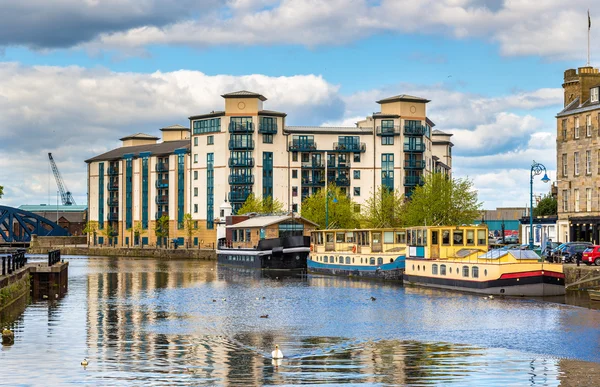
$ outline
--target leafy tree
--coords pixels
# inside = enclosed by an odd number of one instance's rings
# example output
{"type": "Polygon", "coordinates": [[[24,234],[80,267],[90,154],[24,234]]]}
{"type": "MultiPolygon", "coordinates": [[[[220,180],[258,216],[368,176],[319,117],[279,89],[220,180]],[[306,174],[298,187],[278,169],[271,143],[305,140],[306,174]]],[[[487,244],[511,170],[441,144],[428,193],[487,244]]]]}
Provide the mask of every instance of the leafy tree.
{"type": "MultiPolygon", "coordinates": [[[[327,189],[328,193],[329,223],[329,228],[355,228],[360,227],[360,215],[354,211],[355,206],[355,202],[337,187],[330,185],[327,189]]],[[[315,194],[308,197],[302,202],[301,215],[305,218],[319,224],[321,228],[325,228],[326,224],[325,220],[326,216],[326,194],[325,189],[321,189],[315,194]]]]}
{"type": "Polygon", "coordinates": [[[254,194],[250,194],[242,206],[237,212],[237,214],[241,215],[249,213],[255,213],[264,214],[282,212],[283,210],[283,204],[276,199],[274,199],[270,196],[261,199],[257,197],[256,198],[254,194]]]}
{"type": "Polygon", "coordinates": [[[147,230],[142,227],[142,223],[141,222],[137,222],[134,227],[134,235],[135,241],[143,247],[143,242],[142,244],[141,238],[146,232],[147,230]]]}
{"type": "Polygon", "coordinates": [[[163,246],[166,246],[167,239],[169,236],[169,216],[167,215],[162,215],[157,221],[156,219],[155,228],[155,234],[157,238],[157,240],[161,240],[163,246]]]}
{"type": "Polygon", "coordinates": [[[115,236],[116,232],[115,228],[114,228],[108,223],[107,223],[102,231],[103,235],[107,238],[110,246],[112,246],[113,238],[115,236]]]}
{"type": "Polygon", "coordinates": [[[473,182],[467,179],[454,179],[440,173],[432,173],[425,176],[424,185],[416,187],[407,203],[404,218],[405,226],[440,225],[450,225],[470,224],[480,217],[482,205],[478,200],[477,193],[473,188],[473,182]]]}
{"type": "Polygon", "coordinates": [[[366,201],[362,213],[362,222],[365,227],[372,228],[395,227],[403,226],[404,222],[403,218],[405,207],[405,202],[403,194],[398,190],[392,191],[381,185],[380,185],[370,197],[366,201]]]}
{"type": "Polygon", "coordinates": [[[552,196],[553,195],[548,194],[538,202],[537,206],[533,210],[533,216],[538,216],[557,215],[557,199],[552,196]]]}
{"type": "Polygon", "coordinates": [[[4,187],[2,186],[0,186],[0,197],[1,199],[4,193],[3,192],[4,187]]]}
{"type": "Polygon", "coordinates": [[[183,227],[184,227],[187,238],[187,247],[190,248],[191,244],[192,236],[195,229],[194,228],[194,222],[193,222],[191,214],[187,213],[184,214],[183,223],[183,227]]]}
{"type": "Polygon", "coordinates": [[[83,231],[87,236],[88,234],[87,242],[88,240],[88,248],[90,244],[90,236],[93,236],[94,242],[96,241],[97,224],[94,222],[88,221],[83,231]]]}

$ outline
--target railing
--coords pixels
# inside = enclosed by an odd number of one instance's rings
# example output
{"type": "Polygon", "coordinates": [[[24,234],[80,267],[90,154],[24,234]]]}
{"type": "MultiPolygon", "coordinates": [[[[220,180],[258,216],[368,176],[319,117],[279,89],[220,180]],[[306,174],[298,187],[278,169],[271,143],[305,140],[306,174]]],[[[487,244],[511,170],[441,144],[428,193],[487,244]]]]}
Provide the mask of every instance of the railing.
{"type": "Polygon", "coordinates": [[[425,150],[425,144],[412,144],[408,143],[410,144],[404,144],[404,151],[419,152],[424,152],[425,150]]]}
{"type": "Polygon", "coordinates": [[[229,132],[236,133],[252,133],[254,130],[253,123],[249,122],[242,124],[243,123],[238,123],[230,122],[229,125],[229,132]]]}
{"type": "Polygon", "coordinates": [[[27,258],[25,256],[25,251],[19,251],[8,256],[2,256],[2,275],[10,274],[16,270],[24,267],[27,262],[27,258]]]}
{"type": "Polygon", "coordinates": [[[168,212],[166,211],[157,211],[155,214],[155,219],[157,220],[161,218],[163,216],[167,216],[168,218],[168,212]]]}
{"type": "Polygon", "coordinates": [[[252,175],[230,175],[229,178],[229,184],[238,185],[243,185],[254,184],[254,176],[252,175]]]}
{"type": "Polygon", "coordinates": [[[328,162],[327,164],[327,168],[330,169],[349,169],[351,166],[349,162],[339,162],[336,166],[335,162],[328,162]]]}
{"type": "Polygon", "coordinates": [[[338,186],[349,186],[350,184],[350,180],[347,178],[336,178],[335,183],[338,186]]]}
{"type": "Polygon", "coordinates": [[[159,172],[167,172],[169,169],[169,164],[164,162],[158,162],[156,165],[156,171],[159,172]]]}
{"type": "Polygon", "coordinates": [[[420,176],[405,176],[405,185],[409,186],[413,186],[420,185],[422,181],[420,176]]]}
{"type": "Polygon", "coordinates": [[[401,134],[400,126],[398,125],[394,125],[396,126],[389,127],[385,127],[377,126],[376,131],[376,135],[379,136],[397,136],[401,134]]]}
{"type": "Polygon", "coordinates": [[[319,179],[303,178],[302,181],[302,185],[305,186],[320,186],[324,187],[325,183],[324,179],[319,179]]]}
{"type": "Polygon", "coordinates": [[[52,266],[55,264],[60,262],[61,258],[61,254],[60,250],[54,250],[48,252],[48,266],[52,266]]]}
{"type": "Polygon", "coordinates": [[[119,174],[119,168],[117,167],[108,167],[107,170],[107,174],[110,176],[115,176],[119,174]]]}
{"type": "Polygon", "coordinates": [[[426,127],[422,125],[416,126],[411,126],[405,125],[404,128],[404,134],[409,135],[424,135],[426,132],[426,127]]]}
{"type": "Polygon", "coordinates": [[[251,193],[251,191],[235,191],[233,192],[229,192],[228,198],[229,197],[229,202],[245,202],[247,198],[251,193]]]}
{"type": "Polygon", "coordinates": [[[118,213],[108,213],[107,217],[108,221],[118,221],[118,213]]]}
{"type": "Polygon", "coordinates": [[[320,161],[314,160],[307,162],[302,162],[301,168],[314,168],[318,169],[320,168],[324,168],[324,164],[323,160],[318,160],[320,161]]]}
{"type": "Polygon", "coordinates": [[[289,144],[288,150],[291,151],[313,151],[317,149],[317,145],[318,144],[313,141],[302,141],[304,142],[296,141],[290,141],[289,144]]]}
{"type": "Polygon", "coordinates": [[[252,140],[244,141],[230,140],[229,143],[229,150],[233,150],[240,149],[244,150],[249,149],[254,149],[254,141],[252,140]]]}
{"type": "Polygon", "coordinates": [[[277,124],[271,124],[267,125],[261,124],[259,128],[258,133],[265,134],[276,134],[278,129],[277,124]]]}
{"type": "Polygon", "coordinates": [[[425,167],[425,161],[423,160],[405,160],[404,164],[404,168],[407,169],[424,169],[425,167]]]}
{"type": "Polygon", "coordinates": [[[229,158],[229,166],[232,167],[253,167],[254,165],[254,160],[253,158],[241,159],[233,158],[229,158]]]}
{"type": "Polygon", "coordinates": [[[168,204],[169,200],[169,197],[166,195],[155,196],[155,203],[158,204],[168,204]]]}
{"type": "Polygon", "coordinates": [[[118,183],[108,183],[107,186],[107,190],[110,191],[118,191],[119,187],[118,183]]]}
{"type": "Polygon", "coordinates": [[[366,150],[366,144],[364,143],[343,143],[335,142],[333,146],[333,149],[337,151],[356,152],[365,152],[366,150]]]}
{"type": "Polygon", "coordinates": [[[118,205],[118,198],[108,198],[107,201],[107,205],[111,207],[119,206],[118,205]]]}
{"type": "Polygon", "coordinates": [[[156,188],[168,188],[169,184],[169,183],[168,179],[163,179],[161,180],[157,180],[155,184],[156,188]]]}

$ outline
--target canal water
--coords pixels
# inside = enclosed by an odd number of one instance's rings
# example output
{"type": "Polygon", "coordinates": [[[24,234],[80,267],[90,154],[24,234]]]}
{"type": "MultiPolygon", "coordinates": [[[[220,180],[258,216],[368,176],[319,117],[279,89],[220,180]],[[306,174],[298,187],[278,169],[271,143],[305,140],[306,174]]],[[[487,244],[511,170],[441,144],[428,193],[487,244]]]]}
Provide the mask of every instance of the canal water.
{"type": "Polygon", "coordinates": [[[0,349],[0,385],[21,386],[52,386],[75,385],[112,386],[282,385],[319,384],[438,386],[600,386],[600,311],[592,309],[540,300],[494,298],[485,300],[482,296],[328,277],[288,278],[262,278],[258,272],[226,270],[212,262],[69,257],[69,292],[62,300],[36,302],[28,306],[23,314],[8,325],[15,332],[15,344],[0,349]],[[274,364],[269,355],[277,343],[286,357],[280,364],[274,364]],[[85,368],[79,364],[85,357],[90,364],[85,368]]]}

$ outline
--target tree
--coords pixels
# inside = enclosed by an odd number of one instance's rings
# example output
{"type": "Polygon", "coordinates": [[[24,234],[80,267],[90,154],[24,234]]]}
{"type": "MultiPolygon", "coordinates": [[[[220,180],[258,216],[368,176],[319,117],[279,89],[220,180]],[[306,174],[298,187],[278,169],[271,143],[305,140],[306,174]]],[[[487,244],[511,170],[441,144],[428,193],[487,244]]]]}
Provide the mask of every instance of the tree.
{"type": "Polygon", "coordinates": [[[94,245],[95,245],[96,239],[96,235],[97,227],[96,222],[87,221],[85,228],[83,229],[83,233],[84,233],[89,237],[87,238],[88,244],[88,248],[90,244],[90,236],[93,236],[94,241],[94,245]]]}
{"type": "Polygon", "coordinates": [[[141,238],[143,234],[145,234],[147,230],[142,227],[142,223],[140,222],[139,222],[135,224],[134,229],[134,236],[135,240],[134,244],[140,244],[142,247],[143,249],[143,242],[139,239],[141,238]]]}
{"type": "MultiPolygon", "coordinates": [[[[350,199],[340,188],[332,185],[327,187],[328,195],[329,228],[356,228],[360,227],[360,214],[355,212],[355,202],[350,199]]],[[[326,228],[326,201],[325,203],[326,192],[324,188],[315,193],[302,201],[301,216],[316,223],[322,228],[326,228]]]]}
{"type": "Polygon", "coordinates": [[[250,194],[244,203],[237,212],[237,214],[241,215],[249,213],[253,213],[266,214],[272,213],[283,212],[283,204],[276,199],[274,199],[270,196],[261,199],[257,197],[256,198],[254,194],[250,194]]]}
{"type": "Polygon", "coordinates": [[[113,238],[115,236],[116,230],[108,223],[107,223],[102,231],[103,235],[108,239],[109,246],[112,246],[113,238]]]}
{"type": "Polygon", "coordinates": [[[432,173],[425,176],[424,185],[416,187],[407,203],[404,218],[405,226],[444,225],[448,226],[466,224],[471,224],[481,215],[482,205],[478,200],[477,192],[473,187],[472,181],[465,179],[454,179],[440,173],[432,173]]]}
{"type": "Polygon", "coordinates": [[[539,217],[537,216],[557,215],[557,199],[552,196],[552,195],[548,194],[539,201],[537,205],[533,210],[533,216],[539,217]]]}
{"type": "Polygon", "coordinates": [[[399,227],[404,225],[403,217],[405,209],[405,202],[403,194],[398,190],[393,191],[381,185],[376,190],[366,201],[362,211],[362,223],[364,227],[373,228],[386,228],[399,227]]]}
{"type": "Polygon", "coordinates": [[[187,213],[184,214],[183,222],[183,226],[185,230],[187,238],[187,247],[190,248],[191,246],[191,242],[193,233],[195,229],[194,228],[194,222],[193,222],[191,214],[187,213]]]}
{"type": "Polygon", "coordinates": [[[169,237],[169,216],[167,215],[162,215],[157,221],[156,219],[155,230],[155,234],[157,238],[157,241],[161,241],[163,246],[166,246],[167,242],[167,238],[169,237]]]}
{"type": "Polygon", "coordinates": [[[1,199],[3,195],[3,191],[4,187],[2,186],[0,186],[0,197],[1,199]]]}

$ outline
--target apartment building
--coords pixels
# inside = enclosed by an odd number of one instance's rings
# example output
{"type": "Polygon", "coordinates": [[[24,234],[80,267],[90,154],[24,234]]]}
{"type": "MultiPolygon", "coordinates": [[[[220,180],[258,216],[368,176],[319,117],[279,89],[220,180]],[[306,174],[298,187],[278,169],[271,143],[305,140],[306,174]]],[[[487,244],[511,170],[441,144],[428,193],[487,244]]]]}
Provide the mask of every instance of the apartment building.
{"type": "Polygon", "coordinates": [[[600,244],[600,141],[600,102],[599,98],[600,74],[597,68],[589,67],[581,67],[576,70],[571,68],[564,72],[564,109],[557,114],[557,173],[558,229],[557,236],[560,241],[589,241],[600,244]]]}

